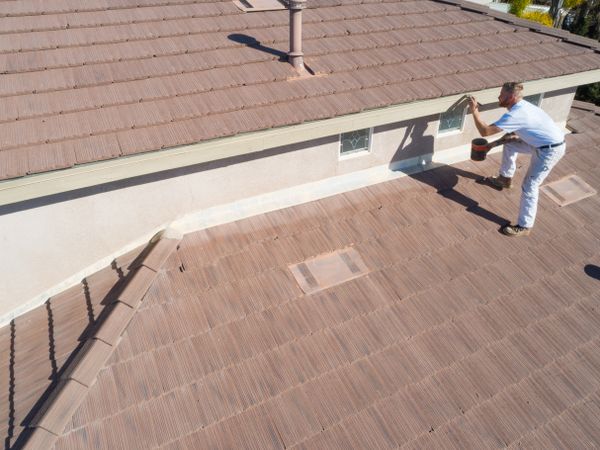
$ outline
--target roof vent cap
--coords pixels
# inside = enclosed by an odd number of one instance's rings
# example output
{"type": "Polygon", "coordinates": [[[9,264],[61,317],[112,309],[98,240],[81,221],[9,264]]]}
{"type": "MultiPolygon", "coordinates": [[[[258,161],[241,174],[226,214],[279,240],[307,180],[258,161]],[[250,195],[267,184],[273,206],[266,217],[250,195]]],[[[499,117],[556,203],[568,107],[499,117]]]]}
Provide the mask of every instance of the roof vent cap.
{"type": "Polygon", "coordinates": [[[287,9],[286,5],[282,2],[278,0],[235,0],[233,3],[241,10],[245,12],[270,11],[287,9]]]}
{"type": "Polygon", "coordinates": [[[306,8],[306,0],[289,0],[290,20],[290,50],[288,54],[288,59],[299,75],[304,75],[305,71],[302,48],[302,10],[306,8]]]}

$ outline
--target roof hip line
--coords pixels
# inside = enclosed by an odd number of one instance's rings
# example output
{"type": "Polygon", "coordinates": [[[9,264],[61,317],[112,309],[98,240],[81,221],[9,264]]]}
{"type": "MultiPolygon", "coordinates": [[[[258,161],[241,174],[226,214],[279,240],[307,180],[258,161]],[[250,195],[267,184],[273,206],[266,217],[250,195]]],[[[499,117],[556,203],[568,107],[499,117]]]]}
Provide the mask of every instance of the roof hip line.
{"type": "Polygon", "coordinates": [[[146,293],[155,280],[157,273],[168,258],[178,248],[182,235],[172,229],[166,229],[154,236],[146,247],[130,266],[131,271],[121,292],[114,301],[103,309],[93,331],[63,370],[63,374],[50,386],[47,398],[27,426],[28,430],[21,447],[26,450],[52,447],[77,409],[86,397],[88,391],[95,382],[98,374],[114,351],[133,317],[139,308],[146,293]]]}

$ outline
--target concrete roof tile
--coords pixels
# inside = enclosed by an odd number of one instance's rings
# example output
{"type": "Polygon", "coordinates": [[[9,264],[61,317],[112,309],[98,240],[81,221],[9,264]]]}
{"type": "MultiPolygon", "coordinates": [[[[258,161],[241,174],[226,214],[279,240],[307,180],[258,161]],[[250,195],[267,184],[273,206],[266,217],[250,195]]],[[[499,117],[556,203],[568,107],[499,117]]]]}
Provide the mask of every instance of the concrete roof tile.
{"type": "Polygon", "coordinates": [[[62,380],[74,380],[89,388],[95,381],[98,374],[113,351],[112,347],[104,342],[96,339],[88,339],[78,353],[74,361],[70,364],[68,369],[61,377],[62,380]]]}
{"type": "Polygon", "coordinates": [[[114,347],[123,332],[124,332],[136,311],[122,302],[116,302],[107,309],[104,319],[100,323],[93,336],[95,338],[104,341],[105,343],[114,347]]]}
{"type": "Polygon", "coordinates": [[[436,77],[431,80],[432,84],[439,88],[444,96],[448,95],[457,94],[463,92],[468,88],[474,89],[477,84],[478,78],[475,78],[475,83],[472,83],[470,75],[472,74],[467,74],[464,76],[455,74],[451,75],[447,75],[442,77],[436,77]]]}
{"type": "Polygon", "coordinates": [[[23,448],[27,450],[34,450],[42,448],[51,448],[56,440],[56,435],[42,428],[37,427],[27,431],[26,432],[28,436],[23,448]]]}
{"type": "Polygon", "coordinates": [[[48,431],[57,436],[61,434],[79,404],[83,399],[87,390],[85,386],[78,382],[73,380],[61,380],[48,398],[45,403],[46,407],[41,409],[31,422],[31,426],[41,428],[48,431]]]}
{"type": "Polygon", "coordinates": [[[22,176],[24,174],[29,172],[28,159],[26,155],[28,149],[18,148],[16,149],[12,149],[0,151],[0,168],[3,178],[14,178],[22,176]]]}
{"type": "Polygon", "coordinates": [[[46,30],[66,27],[68,23],[67,17],[63,15],[38,15],[34,16],[25,16],[3,17],[3,24],[7,28],[3,28],[8,32],[30,32],[34,30],[46,30]]]}
{"type": "MultiPolygon", "coordinates": [[[[152,283],[153,283],[157,273],[144,265],[134,270],[131,274],[132,278],[122,292],[117,296],[117,300],[134,309],[137,309],[147,291],[152,283]]],[[[169,250],[170,253],[171,248],[169,250]]]]}
{"type": "Polygon", "coordinates": [[[50,168],[51,170],[62,169],[74,166],[76,162],[76,158],[74,150],[68,141],[43,146],[44,150],[41,156],[36,150],[40,147],[32,147],[27,150],[28,158],[28,173],[37,173],[44,172],[50,168]]]}

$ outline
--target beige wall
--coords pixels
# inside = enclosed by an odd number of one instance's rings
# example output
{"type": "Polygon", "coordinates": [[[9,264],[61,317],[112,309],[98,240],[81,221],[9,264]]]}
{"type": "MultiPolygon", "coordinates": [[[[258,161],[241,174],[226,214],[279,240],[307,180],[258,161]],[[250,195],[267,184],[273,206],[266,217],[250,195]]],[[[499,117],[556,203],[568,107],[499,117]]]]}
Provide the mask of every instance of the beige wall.
{"type": "MultiPolygon", "coordinates": [[[[477,135],[470,116],[466,117],[463,133],[437,137],[438,115],[374,128],[371,152],[339,158],[339,135],[249,155],[171,171],[165,174],[144,176],[138,179],[56,196],[47,201],[31,201],[12,210],[10,206],[0,210],[0,243],[2,247],[0,262],[0,325],[28,309],[37,305],[96,270],[109,264],[114,257],[148,241],[154,233],[174,222],[183,221],[190,214],[200,214],[218,205],[231,205],[232,217],[236,216],[237,201],[271,192],[288,189],[280,194],[299,202],[306,201],[307,185],[316,192],[332,180],[345,180],[354,187],[352,175],[361,170],[394,166],[395,162],[413,158],[416,163],[420,157],[443,151],[457,151],[461,158],[465,157],[471,139],[477,135]]],[[[557,122],[565,122],[573,95],[573,89],[545,95],[543,106],[557,122]]],[[[484,108],[483,118],[491,122],[503,112],[491,106],[484,108]]],[[[246,205],[239,215],[258,213],[262,210],[258,204],[254,211],[246,205]]]]}

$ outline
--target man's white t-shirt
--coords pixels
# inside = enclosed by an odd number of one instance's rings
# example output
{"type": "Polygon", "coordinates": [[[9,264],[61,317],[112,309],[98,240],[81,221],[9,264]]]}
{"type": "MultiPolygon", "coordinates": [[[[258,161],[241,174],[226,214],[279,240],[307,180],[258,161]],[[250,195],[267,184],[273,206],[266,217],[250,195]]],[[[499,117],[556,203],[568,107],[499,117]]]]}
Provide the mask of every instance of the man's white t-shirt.
{"type": "Polygon", "coordinates": [[[496,122],[493,124],[504,131],[509,133],[513,132],[524,142],[534,147],[540,147],[560,143],[564,141],[564,133],[547,113],[540,108],[524,100],[520,100],[496,122]]]}

